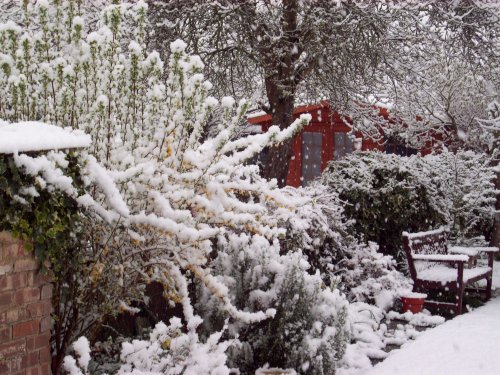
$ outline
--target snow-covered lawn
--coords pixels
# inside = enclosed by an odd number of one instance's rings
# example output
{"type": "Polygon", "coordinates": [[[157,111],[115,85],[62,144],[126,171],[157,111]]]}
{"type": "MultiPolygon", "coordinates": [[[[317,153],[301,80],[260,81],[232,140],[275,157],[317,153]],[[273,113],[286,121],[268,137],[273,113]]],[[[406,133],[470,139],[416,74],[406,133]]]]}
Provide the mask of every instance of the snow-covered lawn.
{"type": "MultiPolygon", "coordinates": [[[[455,318],[438,327],[424,332],[413,342],[404,345],[401,349],[391,352],[388,358],[369,371],[364,375],[462,375],[495,375],[500,374],[500,296],[493,299],[484,306],[478,309],[455,318]]],[[[500,288],[500,262],[495,262],[493,282],[494,288],[500,288]]]]}

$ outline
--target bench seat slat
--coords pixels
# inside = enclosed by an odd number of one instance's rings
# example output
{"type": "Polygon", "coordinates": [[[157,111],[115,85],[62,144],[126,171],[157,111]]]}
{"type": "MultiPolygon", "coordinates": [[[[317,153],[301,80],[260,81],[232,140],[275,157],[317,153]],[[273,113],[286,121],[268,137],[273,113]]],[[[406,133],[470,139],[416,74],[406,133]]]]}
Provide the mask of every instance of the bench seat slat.
{"type": "MultiPolygon", "coordinates": [[[[444,283],[456,281],[457,279],[457,269],[447,267],[438,265],[438,266],[421,271],[417,272],[417,278],[421,280],[430,281],[440,282],[444,283]]],[[[478,268],[466,269],[463,270],[463,280],[465,284],[470,280],[474,279],[479,276],[485,275],[492,270],[490,267],[476,267],[478,268]]]]}
{"type": "Polygon", "coordinates": [[[460,255],[438,254],[414,254],[413,252],[412,256],[414,260],[433,261],[441,261],[462,262],[467,262],[470,258],[466,255],[460,255]]]}

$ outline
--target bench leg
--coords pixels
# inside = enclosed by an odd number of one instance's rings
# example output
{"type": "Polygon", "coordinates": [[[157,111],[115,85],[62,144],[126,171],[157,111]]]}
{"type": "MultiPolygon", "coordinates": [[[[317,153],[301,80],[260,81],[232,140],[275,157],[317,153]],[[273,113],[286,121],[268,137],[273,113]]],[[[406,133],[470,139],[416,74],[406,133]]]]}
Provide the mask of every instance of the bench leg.
{"type": "Polygon", "coordinates": [[[492,280],[492,276],[489,276],[487,279],[486,291],[485,296],[486,301],[487,301],[491,298],[492,280]]]}
{"type": "Polygon", "coordinates": [[[456,294],[456,302],[457,304],[456,315],[460,315],[462,314],[463,298],[464,290],[462,286],[461,288],[457,289],[456,294]]]}
{"type": "Polygon", "coordinates": [[[461,315],[462,313],[463,297],[464,293],[463,272],[463,263],[459,263],[458,266],[457,290],[456,293],[457,311],[456,309],[457,315],[461,315]]]}
{"type": "MultiPolygon", "coordinates": [[[[487,278],[486,295],[486,301],[488,301],[491,297],[492,279],[492,275],[489,275],[491,276],[487,278]]],[[[493,252],[489,252],[488,255],[488,267],[490,267],[493,271],[494,258],[494,254],[493,252]]]]}

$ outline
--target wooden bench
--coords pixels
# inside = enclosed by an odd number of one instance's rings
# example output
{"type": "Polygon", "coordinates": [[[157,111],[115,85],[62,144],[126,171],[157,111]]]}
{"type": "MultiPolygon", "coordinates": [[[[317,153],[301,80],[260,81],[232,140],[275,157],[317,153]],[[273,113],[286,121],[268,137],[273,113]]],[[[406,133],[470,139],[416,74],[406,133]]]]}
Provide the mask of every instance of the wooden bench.
{"type": "Polygon", "coordinates": [[[462,313],[462,308],[464,292],[478,292],[484,295],[485,300],[489,300],[491,296],[493,261],[494,253],[500,249],[493,247],[448,247],[447,241],[449,236],[449,231],[443,227],[432,231],[416,233],[403,232],[403,243],[408,263],[410,275],[414,283],[413,292],[426,292],[434,290],[453,293],[455,297],[455,303],[434,301],[426,301],[424,306],[442,311],[452,312],[456,315],[462,313]],[[488,267],[475,266],[474,258],[479,252],[486,252],[488,256],[488,267]],[[486,279],[486,288],[466,288],[470,285],[482,279],[486,279]]]}

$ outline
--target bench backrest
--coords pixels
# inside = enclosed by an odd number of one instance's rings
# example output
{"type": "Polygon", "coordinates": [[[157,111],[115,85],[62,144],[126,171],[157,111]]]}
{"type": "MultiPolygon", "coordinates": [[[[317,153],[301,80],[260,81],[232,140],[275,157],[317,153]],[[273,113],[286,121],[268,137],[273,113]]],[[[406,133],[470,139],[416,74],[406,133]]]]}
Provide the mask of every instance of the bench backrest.
{"type": "Polygon", "coordinates": [[[427,262],[424,266],[421,262],[414,262],[411,254],[439,254],[444,255],[448,253],[447,241],[449,236],[449,230],[443,227],[439,228],[440,229],[425,232],[413,233],[403,232],[403,244],[407,259],[410,273],[413,279],[416,280],[416,272],[423,267],[432,267],[432,265],[427,262]]]}

